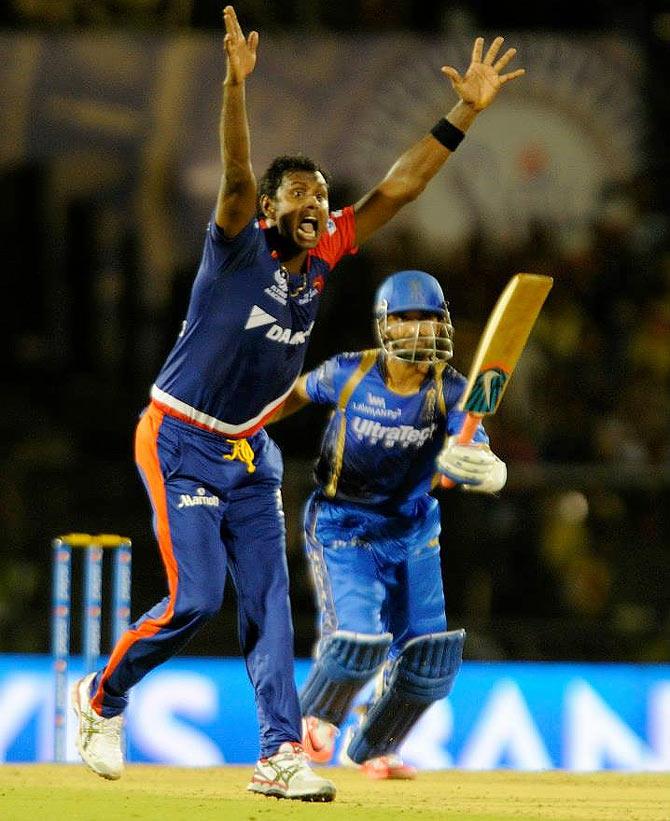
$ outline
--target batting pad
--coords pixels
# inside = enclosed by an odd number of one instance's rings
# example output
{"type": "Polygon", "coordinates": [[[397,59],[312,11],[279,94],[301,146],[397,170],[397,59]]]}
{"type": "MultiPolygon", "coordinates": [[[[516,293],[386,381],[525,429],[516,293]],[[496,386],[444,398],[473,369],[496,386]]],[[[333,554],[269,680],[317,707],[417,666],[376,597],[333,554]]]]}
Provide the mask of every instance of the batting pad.
{"type": "Polygon", "coordinates": [[[432,703],[446,697],[451,691],[462,662],[462,655],[466,632],[461,630],[430,634],[410,640],[404,647],[397,659],[391,672],[387,688],[382,696],[370,709],[365,720],[352,739],[347,750],[348,756],[355,762],[361,764],[367,760],[394,752],[400,745],[416,722],[432,703]]]}
{"type": "Polygon", "coordinates": [[[321,640],[318,657],[303,688],[300,699],[302,716],[315,716],[338,726],[342,723],[356,694],[367,681],[372,678],[386,658],[392,641],[392,634],[371,635],[344,631],[336,631],[321,640]]]}

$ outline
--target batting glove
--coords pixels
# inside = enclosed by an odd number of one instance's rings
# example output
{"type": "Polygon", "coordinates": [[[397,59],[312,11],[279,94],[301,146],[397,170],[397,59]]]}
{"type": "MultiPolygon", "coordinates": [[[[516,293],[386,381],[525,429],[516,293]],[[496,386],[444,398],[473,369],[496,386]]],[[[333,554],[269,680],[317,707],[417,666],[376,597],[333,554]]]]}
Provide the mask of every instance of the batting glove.
{"type": "Polygon", "coordinates": [[[462,485],[463,489],[476,492],[493,493],[498,491],[505,485],[507,477],[506,464],[492,452],[487,445],[479,444],[458,444],[455,436],[449,438],[446,445],[437,456],[436,463],[437,470],[457,484],[462,485]]]}

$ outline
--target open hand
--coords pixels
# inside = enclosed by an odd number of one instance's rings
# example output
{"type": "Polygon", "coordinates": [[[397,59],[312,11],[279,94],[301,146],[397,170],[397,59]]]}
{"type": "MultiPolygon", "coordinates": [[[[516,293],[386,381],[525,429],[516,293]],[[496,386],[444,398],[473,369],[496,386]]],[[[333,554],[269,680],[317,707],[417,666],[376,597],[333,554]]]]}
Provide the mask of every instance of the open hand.
{"type": "Polygon", "coordinates": [[[246,39],[240,26],[233,6],[228,5],[224,8],[223,15],[226,32],[223,42],[227,58],[227,69],[226,82],[233,83],[242,83],[254,69],[256,62],[256,55],[259,38],[257,31],[251,31],[246,39]]]}
{"type": "Polygon", "coordinates": [[[504,74],[500,74],[516,54],[516,49],[510,48],[494,63],[504,41],[504,37],[500,36],[495,38],[483,59],[484,38],[478,36],[474,43],[470,65],[463,77],[455,68],[448,66],[443,66],[441,70],[450,80],[454,89],[464,103],[469,106],[475,111],[480,111],[489,106],[496,96],[500,88],[506,83],[525,74],[525,69],[518,69],[504,74]]]}

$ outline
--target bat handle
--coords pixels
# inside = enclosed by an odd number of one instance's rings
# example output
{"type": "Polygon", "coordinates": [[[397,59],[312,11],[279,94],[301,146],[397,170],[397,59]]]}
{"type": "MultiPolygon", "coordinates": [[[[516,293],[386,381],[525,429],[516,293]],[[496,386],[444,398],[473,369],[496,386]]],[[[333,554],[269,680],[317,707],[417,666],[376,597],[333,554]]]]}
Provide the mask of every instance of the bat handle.
{"type": "MultiPolygon", "coordinates": [[[[471,412],[468,412],[461,430],[458,435],[457,440],[458,444],[467,444],[471,442],[474,436],[482,417],[471,412]]],[[[456,484],[454,481],[441,474],[439,481],[441,487],[448,489],[453,488],[456,484]]]]}

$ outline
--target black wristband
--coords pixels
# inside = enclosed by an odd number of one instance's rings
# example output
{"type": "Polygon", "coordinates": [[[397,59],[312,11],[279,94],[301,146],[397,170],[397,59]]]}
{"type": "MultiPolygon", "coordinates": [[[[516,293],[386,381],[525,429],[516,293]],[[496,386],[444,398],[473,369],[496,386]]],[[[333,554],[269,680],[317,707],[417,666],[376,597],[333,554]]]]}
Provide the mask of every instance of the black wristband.
{"type": "Polygon", "coordinates": [[[432,136],[441,143],[444,147],[453,152],[459,145],[462,141],[465,135],[460,129],[455,126],[444,117],[431,129],[432,136]]]}

